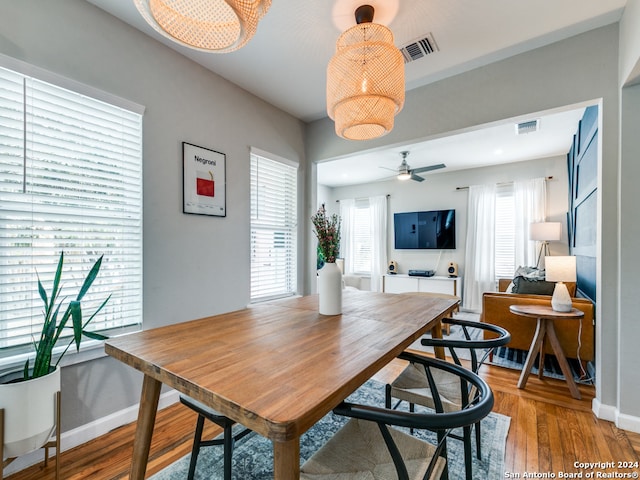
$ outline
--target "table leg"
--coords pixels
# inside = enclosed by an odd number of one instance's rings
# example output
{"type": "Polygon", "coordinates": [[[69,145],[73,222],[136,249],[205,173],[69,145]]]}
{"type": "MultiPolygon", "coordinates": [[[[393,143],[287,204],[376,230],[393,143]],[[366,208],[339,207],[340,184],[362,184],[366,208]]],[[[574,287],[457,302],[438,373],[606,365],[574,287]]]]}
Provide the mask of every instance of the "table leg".
{"type": "Polygon", "coordinates": [[[145,374],[143,383],[134,443],[132,462],[130,473],[130,480],[144,480],[155,421],[161,388],[161,382],[145,374]]]}
{"type": "MultiPolygon", "coordinates": [[[[431,328],[431,338],[442,338],[442,322],[439,322],[431,328]]],[[[444,347],[433,347],[433,351],[438,359],[445,360],[446,358],[444,351],[444,347]]]]}
{"type": "Polygon", "coordinates": [[[528,353],[527,358],[517,385],[518,389],[524,389],[526,385],[533,364],[537,355],[541,350],[542,343],[546,332],[546,322],[542,319],[538,319],[535,333],[528,353]]]}
{"type": "Polygon", "coordinates": [[[285,442],[273,441],[274,457],[274,480],[299,480],[300,474],[300,450],[299,437],[285,442]]]}
{"type": "MultiPolygon", "coordinates": [[[[432,338],[438,338],[443,339],[442,321],[438,321],[431,329],[431,334],[432,338]]],[[[434,351],[436,358],[444,360],[446,359],[444,347],[434,347],[434,351]]]]}
{"type": "Polygon", "coordinates": [[[556,334],[553,322],[553,320],[550,320],[547,330],[547,334],[551,345],[572,395],[575,399],[581,399],[581,395],[575,382],[569,365],[556,334]]]}
{"type": "Polygon", "coordinates": [[[545,351],[545,345],[544,338],[541,344],[539,358],[538,379],[542,379],[544,375],[545,351]]]}

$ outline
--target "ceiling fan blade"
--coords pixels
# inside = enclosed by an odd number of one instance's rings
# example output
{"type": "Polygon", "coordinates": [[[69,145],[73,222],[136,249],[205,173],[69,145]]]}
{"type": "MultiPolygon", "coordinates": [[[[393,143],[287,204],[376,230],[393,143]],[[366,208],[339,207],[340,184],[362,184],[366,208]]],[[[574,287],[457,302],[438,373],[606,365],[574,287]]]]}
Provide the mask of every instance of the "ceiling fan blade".
{"type": "Polygon", "coordinates": [[[418,173],[425,172],[444,168],[447,166],[444,164],[438,164],[434,165],[423,167],[412,169],[412,173],[418,173]]]}
{"type": "Polygon", "coordinates": [[[410,179],[416,181],[420,182],[424,181],[424,178],[417,175],[415,175],[412,171],[410,179]]]}
{"type": "Polygon", "coordinates": [[[396,169],[390,168],[382,166],[379,166],[379,168],[395,172],[398,170],[396,169]]]}

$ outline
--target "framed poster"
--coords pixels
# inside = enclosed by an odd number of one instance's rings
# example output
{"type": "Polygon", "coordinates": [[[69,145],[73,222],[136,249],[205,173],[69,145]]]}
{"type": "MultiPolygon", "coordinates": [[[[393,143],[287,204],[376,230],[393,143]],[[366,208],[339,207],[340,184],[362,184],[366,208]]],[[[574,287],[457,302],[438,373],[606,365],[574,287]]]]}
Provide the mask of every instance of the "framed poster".
{"type": "Polygon", "coordinates": [[[186,213],[226,217],[226,156],[222,153],[185,142],[183,142],[183,212],[186,213]]]}

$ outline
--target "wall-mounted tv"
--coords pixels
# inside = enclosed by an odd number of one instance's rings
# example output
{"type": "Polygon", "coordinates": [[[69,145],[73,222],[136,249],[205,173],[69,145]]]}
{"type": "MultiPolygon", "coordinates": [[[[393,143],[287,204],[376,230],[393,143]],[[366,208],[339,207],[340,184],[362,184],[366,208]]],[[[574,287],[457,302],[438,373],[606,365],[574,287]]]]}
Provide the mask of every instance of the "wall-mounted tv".
{"type": "Polygon", "coordinates": [[[394,213],[394,227],[395,249],[455,249],[456,242],[455,229],[455,209],[430,211],[394,213]]]}

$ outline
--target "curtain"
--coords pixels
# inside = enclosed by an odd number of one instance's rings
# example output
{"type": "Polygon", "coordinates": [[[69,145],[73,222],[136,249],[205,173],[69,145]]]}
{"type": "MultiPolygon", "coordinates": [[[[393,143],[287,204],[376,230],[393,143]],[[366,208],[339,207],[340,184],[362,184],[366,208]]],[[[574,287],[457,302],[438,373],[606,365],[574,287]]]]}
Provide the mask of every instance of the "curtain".
{"type": "Polygon", "coordinates": [[[371,219],[371,237],[372,241],[371,250],[371,291],[382,291],[382,276],[386,270],[387,264],[387,200],[386,196],[378,196],[369,198],[369,204],[371,219]]]}
{"type": "Polygon", "coordinates": [[[352,229],[354,224],[355,208],[355,199],[341,199],[340,204],[341,230],[340,253],[341,256],[344,260],[344,274],[348,275],[352,274],[354,270],[353,255],[354,251],[352,229]]]}
{"type": "Polygon", "coordinates": [[[516,268],[520,266],[531,266],[536,265],[537,257],[536,246],[536,242],[529,240],[529,225],[533,223],[545,221],[546,215],[546,181],[543,177],[533,179],[514,182],[514,209],[516,213],[515,218],[515,264],[516,268]]]}
{"type": "Polygon", "coordinates": [[[464,293],[463,308],[473,311],[482,311],[482,292],[495,290],[495,207],[496,185],[469,186],[468,211],[464,283],[464,293]]]}

